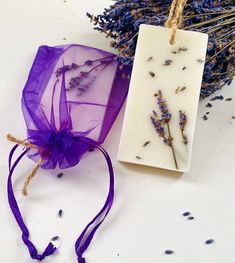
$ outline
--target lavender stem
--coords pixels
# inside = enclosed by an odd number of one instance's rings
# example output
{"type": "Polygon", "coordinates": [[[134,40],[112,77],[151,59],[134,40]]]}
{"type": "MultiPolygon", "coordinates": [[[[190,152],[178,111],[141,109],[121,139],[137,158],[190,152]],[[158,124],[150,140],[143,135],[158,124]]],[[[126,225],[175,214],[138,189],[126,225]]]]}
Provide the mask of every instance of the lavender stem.
{"type": "MultiPolygon", "coordinates": [[[[174,147],[172,141],[170,146],[172,151],[172,152],[175,165],[177,170],[178,170],[178,165],[175,153],[174,147]]],[[[167,121],[167,126],[169,138],[172,138],[171,135],[169,123],[167,121]]]]}

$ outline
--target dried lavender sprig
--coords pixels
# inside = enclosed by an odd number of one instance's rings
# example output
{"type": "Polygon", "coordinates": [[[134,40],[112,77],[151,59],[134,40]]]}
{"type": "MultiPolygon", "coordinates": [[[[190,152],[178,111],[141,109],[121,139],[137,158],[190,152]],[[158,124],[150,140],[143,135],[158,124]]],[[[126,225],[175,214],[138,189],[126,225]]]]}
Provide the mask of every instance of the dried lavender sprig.
{"type": "Polygon", "coordinates": [[[57,69],[55,73],[56,73],[56,77],[60,77],[62,73],[65,73],[70,71],[74,71],[83,67],[87,67],[90,69],[87,71],[80,71],[78,75],[74,77],[71,78],[69,82],[69,86],[67,90],[75,89],[75,87],[78,91],[77,95],[79,96],[80,95],[84,92],[93,84],[96,79],[96,76],[92,76],[88,78],[91,73],[101,67],[103,68],[100,70],[104,70],[114,59],[116,55],[112,55],[112,56],[105,57],[94,60],[89,60],[85,61],[82,65],[80,65],[73,63],[70,65],[64,65],[64,66],[57,69]]]}
{"type": "Polygon", "coordinates": [[[188,120],[187,121],[187,117],[185,113],[186,112],[184,112],[180,110],[179,113],[179,127],[181,131],[181,134],[183,139],[183,143],[186,145],[188,144],[188,140],[186,135],[184,134],[185,128],[186,125],[188,120]]]}
{"type": "Polygon", "coordinates": [[[174,148],[173,142],[173,138],[171,134],[169,122],[170,122],[171,118],[172,115],[169,112],[166,102],[163,98],[161,90],[159,90],[158,93],[155,94],[156,97],[157,95],[157,102],[159,109],[161,113],[161,117],[160,119],[158,115],[155,110],[154,112],[153,110],[153,114],[150,118],[153,125],[155,129],[159,136],[163,138],[163,142],[171,148],[174,161],[176,169],[178,170],[178,165],[174,148]],[[168,136],[166,136],[165,129],[165,124],[167,128],[168,136]]]}
{"type": "Polygon", "coordinates": [[[101,58],[94,60],[88,60],[83,63],[84,64],[79,65],[75,63],[73,63],[70,65],[65,65],[59,68],[57,68],[56,72],[55,70],[56,76],[57,77],[58,77],[62,75],[62,73],[65,73],[72,70],[77,70],[75,69],[81,68],[85,66],[91,66],[96,62],[98,62],[103,61],[109,59],[107,60],[111,59],[110,60],[114,59],[115,56],[113,54],[112,56],[108,56],[108,57],[101,58]]]}

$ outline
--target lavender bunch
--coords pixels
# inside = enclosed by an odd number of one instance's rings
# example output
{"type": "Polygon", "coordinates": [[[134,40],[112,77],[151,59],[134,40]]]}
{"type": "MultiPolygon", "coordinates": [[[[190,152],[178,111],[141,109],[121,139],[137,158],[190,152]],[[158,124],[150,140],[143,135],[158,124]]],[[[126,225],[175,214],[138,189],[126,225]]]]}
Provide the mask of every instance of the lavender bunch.
{"type": "MultiPolygon", "coordinates": [[[[235,11],[234,0],[219,0],[215,1],[209,0],[188,0],[184,12],[184,20],[181,28],[205,33],[209,34],[209,40],[205,68],[200,96],[203,98],[212,94],[226,84],[230,84],[235,74],[235,11]]],[[[117,60],[124,64],[132,66],[135,52],[138,34],[140,24],[160,25],[163,26],[167,20],[172,0],[117,0],[108,8],[106,8],[102,14],[95,16],[87,13],[87,15],[95,26],[94,29],[104,34],[111,39],[110,43],[113,48],[117,49],[119,54],[117,60]]]]}
{"type": "Polygon", "coordinates": [[[161,115],[160,119],[155,111],[153,111],[153,115],[150,118],[152,123],[154,127],[156,132],[158,133],[159,137],[163,138],[163,142],[171,148],[174,161],[176,169],[178,170],[178,165],[177,161],[173,144],[173,138],[171,135],[170,127],[169,123],[171,119],[172,116],[168,109],[167,105],[165,100],[163,99],[161,90],[159,90],[157,94],[157,102],[159,109],[161,113],[161,115]],[[167,130],[167,136],[165,130],[165,129],[165,125],[167,130]]]}

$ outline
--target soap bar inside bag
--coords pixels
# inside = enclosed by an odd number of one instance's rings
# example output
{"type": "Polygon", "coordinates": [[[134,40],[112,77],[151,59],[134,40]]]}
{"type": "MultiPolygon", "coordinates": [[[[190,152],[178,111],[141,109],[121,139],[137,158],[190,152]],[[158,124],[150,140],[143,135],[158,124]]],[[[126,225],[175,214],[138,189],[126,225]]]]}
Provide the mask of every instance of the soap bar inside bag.
{"type": "Polygon", "coordinates": [[[79,162],[83,154],[89,150],[89,146],[81,141],[79,137],[85,137],[95,142],[99,145],[103,142],[120,110],[128,91],[130,68],[126,67],[121,67],[115,60],[115,55],[105,51],[90,47],[79,45],[67,45],[54,47],[42,46],[39,49],[29,75],[28,80],[23,91],[22,104],[23,112],[27,126],[28,140],[44,151],[32,150],[27,155],[37,162],[39,158],[43,158],[42,168],[53,169],[58,165],[62,169],[74,166],[79,162]]]}

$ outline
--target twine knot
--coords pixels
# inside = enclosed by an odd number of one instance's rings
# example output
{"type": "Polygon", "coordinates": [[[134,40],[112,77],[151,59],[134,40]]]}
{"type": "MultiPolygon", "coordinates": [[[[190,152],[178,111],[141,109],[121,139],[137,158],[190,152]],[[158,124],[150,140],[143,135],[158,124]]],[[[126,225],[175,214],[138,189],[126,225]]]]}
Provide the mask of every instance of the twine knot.
{"type": "Polygon", "coordinates": [[[81,132],[75,134],[68,130],[63,130],[57,131],[53,130],[41,131],[28,130],[28,140],[20,140],[9,134],[7,136],[8,140],[17,144],[22,145],[29,149],[35,152],[28,154],[28,157],[36,162],[36,164],[26,179],[24,185],[22,192],[24,196],[28,195],[27,189],[29,184],[39,168],[41,167],[45,169],[55,169],[57,165],[62,169],[72,167],[78,164],[84,154],[89,151],[90,147],[90,139],[86,138],[87,132],[81,132]],[[30,142],[28,141],[30,138],[30,142]]]}
{"type": "Polygon", "coordinates": [[[172,33],[171,35],[170,42],[168,42],[172,45],[175,44],[176,34],[177,30],[180,26],[182,24],[183,18],[183,11],[186,4],[187,0],[173,0],[169,14],[168,18],[165,24],[166,27],[172,29],[172,33]]]}

